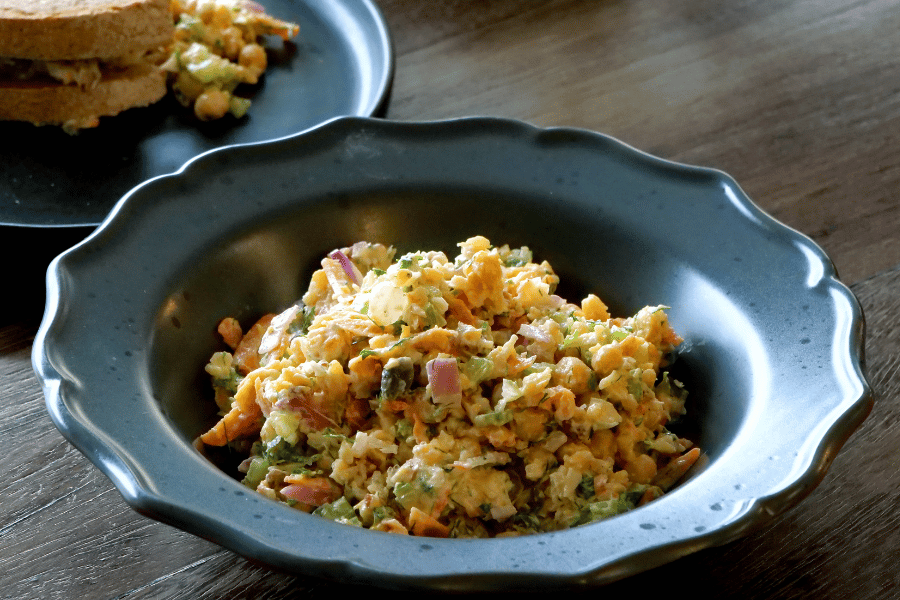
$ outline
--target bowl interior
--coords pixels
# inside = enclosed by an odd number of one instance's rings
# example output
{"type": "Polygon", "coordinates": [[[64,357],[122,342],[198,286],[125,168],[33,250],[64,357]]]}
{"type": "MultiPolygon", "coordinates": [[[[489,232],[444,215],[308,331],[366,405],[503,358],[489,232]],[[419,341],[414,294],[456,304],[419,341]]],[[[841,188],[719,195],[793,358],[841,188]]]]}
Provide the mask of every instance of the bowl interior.
{"type": "MultiPolygon", "coordinates": [[[[215,332],[218,321],[227,316],[237,317],[245,328],[265,312],[277,312],[299,299],[320,259],[332,249],[361,240],[395,245],[399,253],[416,250],[442,250],[452,259],[459,252],[456,244],[473,235],[484,235],[496,245],[530,246],[536,261],[547,260],[562,279],[557,293],[575,303],[593,291],[607,303],[613,316],[626,316],[646,305],[667,304],[673,326],[686,340],[671,371],[689,390],[687,415],[671,429],[696,441],[713,463],[735,437],[752,404],[754,364],[751,348],[733,343],[740,336],[741,310],[724,300],[711,284],[697,285],[705,280],[664,244],[648,242],[646,231],[608,218],[603,212],[585,207],[562,211],[557,199],[507,190],[442,186],[431,190],[399,185],[389,190],[328,194],[303,200],[267,215],[196,251],[175,273],[167,288],[172,290],[160,307],[153,324],[148,380],[161,409],[187,444],[216,421],[211,385],[203,368],[212,353],[225,348],[215,332]],[[693,343],[701,335],[704,343],[693,343]]],[[[631,210],[653,210],[648,201],[633,197],[631,210]]],[[[220,465],[234,476],[233,462],[228,456],[219,456],[220,465]]]]}

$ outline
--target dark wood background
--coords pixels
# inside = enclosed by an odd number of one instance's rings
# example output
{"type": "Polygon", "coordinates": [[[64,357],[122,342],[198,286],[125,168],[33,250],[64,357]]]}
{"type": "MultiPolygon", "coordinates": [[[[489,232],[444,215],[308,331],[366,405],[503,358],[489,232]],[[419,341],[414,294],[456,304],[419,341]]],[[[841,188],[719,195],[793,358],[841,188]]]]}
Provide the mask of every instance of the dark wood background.
{"type": "MultiPolygon", "coordinates": [[[[900,0],[678,0],[550,0],[544,1],[380,0],[397,52],[395,83],[386,117],[399,120],[431,120],[474,115],[510,116],[541,126],[571,126],[604,132],[660,157],[725,170],[765,211],[820,243],[861,302],[867,321],[867,373],[875,394],[875,410],[839,453],[821,485],[799,505],[740,541],[697,553],[651,571],[578,596],[688,593],[692,598],[900,598],[900,484],[900,154],[900,0]]],[[[64,440],[50,421],[30,361],[31,346],[44,306],[43,273],[51,257],[83,237],[84,231],[3,230],[0,243],[6,267],[0,290],[5,309],[0,317],[0,446],[4,475],[0,480],[0,599],[229,599],[320,598],[371,591],[272,573],[210,543],[138,515],[127,506],[106,478],[64,440]]]]}

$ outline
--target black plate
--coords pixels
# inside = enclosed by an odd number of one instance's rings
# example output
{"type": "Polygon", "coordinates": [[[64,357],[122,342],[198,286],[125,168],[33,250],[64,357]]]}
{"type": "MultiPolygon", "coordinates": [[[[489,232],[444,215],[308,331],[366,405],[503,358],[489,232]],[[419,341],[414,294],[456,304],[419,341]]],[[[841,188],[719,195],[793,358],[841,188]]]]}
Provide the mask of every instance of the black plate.
{"type": "Polygon", "coordinates": [[[386,101],[393,73],[393,54],[389,33],[378,8],[369,0],[264,0],[268,14],[300,24],[300,35],[285,45],[279,39],[267,40],[271,64],[260,84],[240,90],[253,100],[248,116],[238,121],[230,117],[214,123],[200,123],[170,96],[152,107],[132,109],[116,117],[102,119],[99,127],[71,137],[56,127],[35,127],[29,123],[0,122],[0,225],[36,227],[93,227],[101,222],[118,199],[136,185],[149,178],[174,171],[195,155],[218,147],[269,140],[300,132],[339,115],[369,116],[378,114],[386,101]]]}

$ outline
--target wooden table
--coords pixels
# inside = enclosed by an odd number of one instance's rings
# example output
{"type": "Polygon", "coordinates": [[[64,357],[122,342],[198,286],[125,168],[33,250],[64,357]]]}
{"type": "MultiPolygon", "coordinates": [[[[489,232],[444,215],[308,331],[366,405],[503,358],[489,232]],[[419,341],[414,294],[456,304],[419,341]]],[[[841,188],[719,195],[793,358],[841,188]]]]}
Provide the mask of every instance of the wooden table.
{"type": "MultiPolygon", "coordinates": [[[[540,126],[572,126],[604,132],[663,158],[722,169],[732,175],[764,210],[819,242],[860,300],[867,319],[867,373],[877,401],[869,418],[844,446],[820,486],[798,506],[738,542],[697,553],[652,571],[611,585],[601,593],[688,592],[693,598],[877,598],[900,593],[900,325],[900,45],[900,0],[753,0],[660,2],[656,0],[541,1],[380,0],[397,48],[396,77],[386,117],[399,120],[428,120],[475,115],[515,117],[540,126]]],[[[85,231],[3,231],[5,268],[0,326],[0,447],[5,468],[0,487],[0,597],[14,599],[309,598],[363,590],[273,573],[207,542],[141,516],[129,509],[109,481],[66,441],[51,424],[29,357],[44,301],[43,273],[51,257],[85,235],[85,231]],[[10,269],[24,262],[24,275],[10,269]]]]}

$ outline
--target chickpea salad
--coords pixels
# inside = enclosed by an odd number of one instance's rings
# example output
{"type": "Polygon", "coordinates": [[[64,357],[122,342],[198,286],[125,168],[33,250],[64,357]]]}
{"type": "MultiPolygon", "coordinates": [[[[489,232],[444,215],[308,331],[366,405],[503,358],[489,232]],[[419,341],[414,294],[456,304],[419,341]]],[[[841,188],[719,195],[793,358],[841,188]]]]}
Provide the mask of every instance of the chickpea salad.
{"type": "Polygon", "coordinates": [[[274,35],[287,41],[299,34],[299,25],[278,19],[267,14],[263,6],[252,0],[172,0],[171,5],[175,26],[174,42],[168,58],[161,67],[170,74],[170,87],[181,105],[192,108],[197,118],[203,121],[217,120],[229,114],[239,118],[246,114],[251,101],[234,93],[239,84],[256,84],[268,66],[268,57],[261,41],[263,36],[274,35]]]}
{"type": "Polygon", "coordinates": [[[460,254],[451,260],[441,251],[418,251],[397,256],[394,247],[362,241],[324,256],[301,300],[278,314],[267,314],[245,330],[233,317],[224,318],[217,328],[229,350],[214,353],[207,366],[221,419],[197,439],[197,447],[226,446],[243,458],[236,474],[250,488],[274,500],[343,524],[394,533],[441,537],[497,537],[560,530],[604,519],[654,500],[670,489],[701,456],[692,442],[669,431],[666,426],[684,413],[686,390],[666,370],[681,339],[669,324],[665,306],[648,306],[629,317],[612,317],[603,301],[592,293],[575,305],[555,294],[559,278],[546,261],[536,263],[528,247],[494,246],[480,235],[459,243],[460,254]]]}

